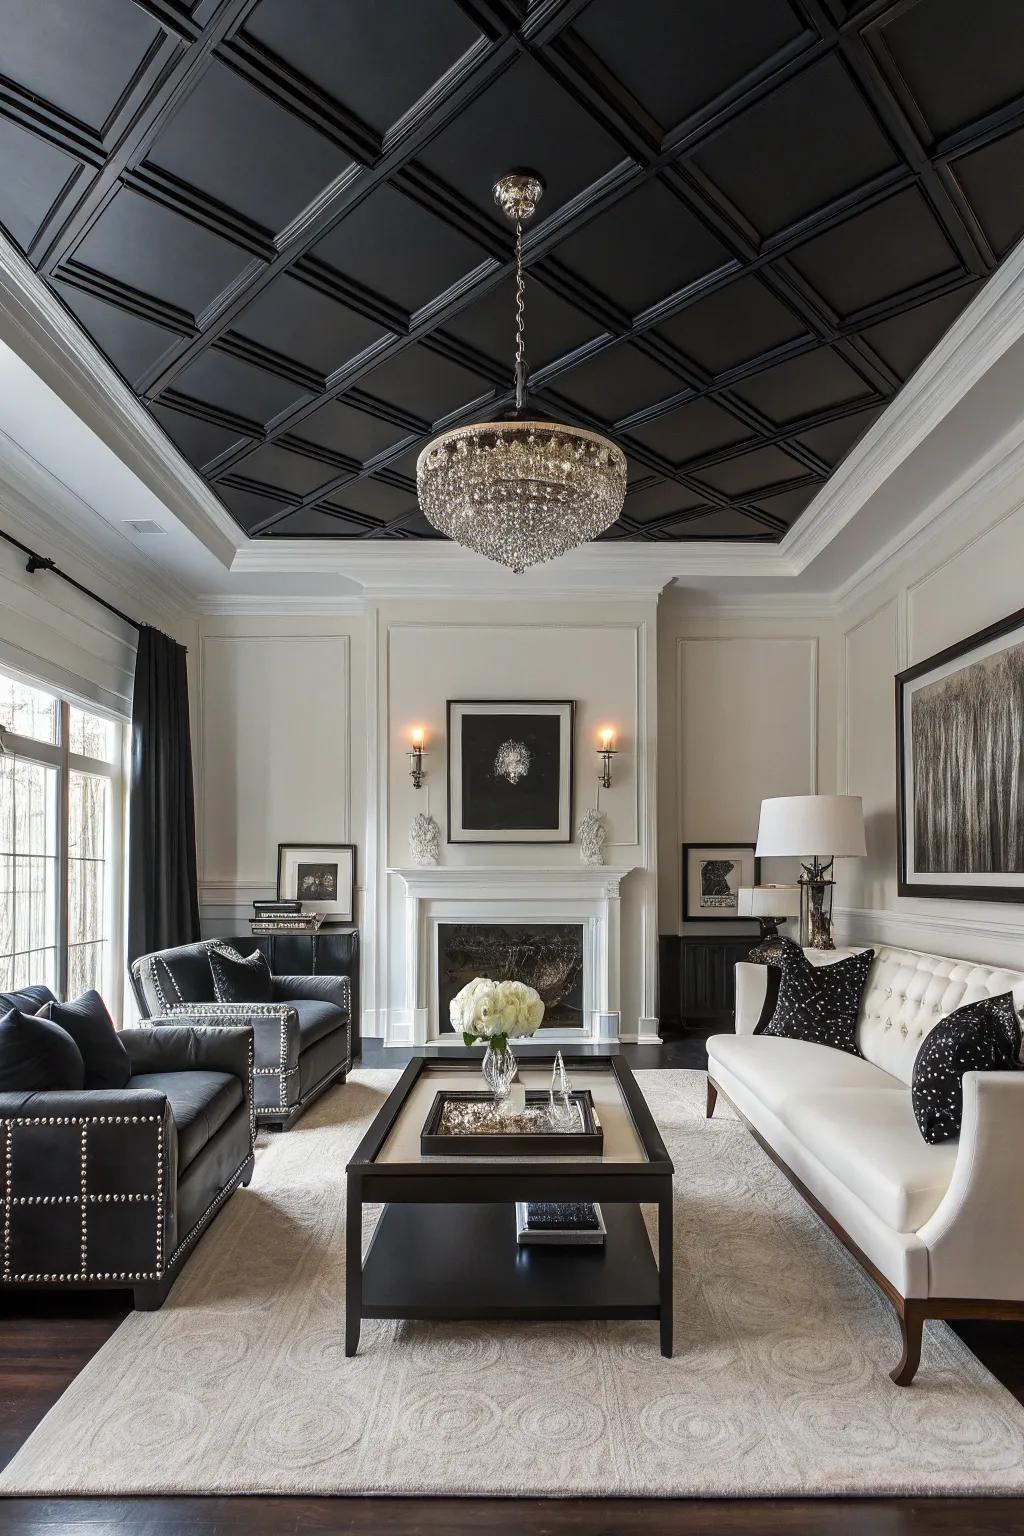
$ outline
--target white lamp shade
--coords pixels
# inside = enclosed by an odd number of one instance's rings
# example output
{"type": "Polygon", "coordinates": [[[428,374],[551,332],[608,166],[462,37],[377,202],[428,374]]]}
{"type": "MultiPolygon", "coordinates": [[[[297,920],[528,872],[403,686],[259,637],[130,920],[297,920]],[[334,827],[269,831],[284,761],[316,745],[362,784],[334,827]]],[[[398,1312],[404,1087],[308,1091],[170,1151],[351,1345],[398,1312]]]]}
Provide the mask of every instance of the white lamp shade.
{"type": "Polygon", "coordinates": [[[770,798],[762,801],[756,852],[758,857],[866,856],[862,800],[860,796],[844,795],[805,795],[770,798]]]}
{"type": "Polygon", "coordinates": [[[800,915],[800,891],[797,885],[768,885],[755,887],[740,887],[738,891],[737,915],[741,917],[760,918],[784,918],[800,915]]]}

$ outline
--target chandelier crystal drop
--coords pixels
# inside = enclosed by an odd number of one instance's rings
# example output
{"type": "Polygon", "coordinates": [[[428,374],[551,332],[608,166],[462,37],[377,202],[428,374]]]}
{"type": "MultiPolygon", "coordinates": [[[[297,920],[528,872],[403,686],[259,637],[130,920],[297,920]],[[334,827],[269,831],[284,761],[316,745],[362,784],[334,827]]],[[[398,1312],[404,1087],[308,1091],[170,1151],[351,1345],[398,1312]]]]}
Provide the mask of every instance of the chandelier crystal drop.
{"type": "Polygon", "coordinates": [[[438,436],[420,454],[417,463],[417,497],[426,518],[440,533],[519,574],[530,566],[554,558],[593,539],[613,524],[621,512],[626,490],[627,466],[622,450],[606,438],[588,430],[539,418],[526,405],[525,292],[522,264],[522,223],[534,215],[544,184],[533,173],[519,172],[504,176],[494,187],[495,200],[516,226],[516,408],[507,418],[455,428],[438,436]]]}

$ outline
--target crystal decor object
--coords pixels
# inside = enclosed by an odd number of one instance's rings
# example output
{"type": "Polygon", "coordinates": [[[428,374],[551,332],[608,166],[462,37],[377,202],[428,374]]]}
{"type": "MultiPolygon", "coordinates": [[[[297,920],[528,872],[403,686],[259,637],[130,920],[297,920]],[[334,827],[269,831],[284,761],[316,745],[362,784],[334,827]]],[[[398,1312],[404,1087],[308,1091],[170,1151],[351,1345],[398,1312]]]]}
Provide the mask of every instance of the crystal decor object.
{"type": "Polygon", "coordinates": [[[576,1120],[576,1114],[571,1097],[571,1082],[565,1069],[560,1049],[556,1054],[552,1070],[551,1083],[549,1089],[549,1113],[553,1127],[561,1129],[567,1128],[576,1120]]]}
{"type": "Polygon", "coordinates": [[[420,454],[417,463],[417,492],[426,519],[447,537],[518,573],[594,539],[618,519],[625,497],[628,468],[622,451],[605,436],[572,425],[544,420],[526,406],[527,370],[525,351],[525,287],[522,262],[522,223],[534,215],[544,184],[533,174],[520,172],[504,176],[494,187],[495,201],[516,227],[516,405],[514,411],[494,421],[458,427],[438,436],[420,454]]]}
{"type": "Polygon", "coordinates": [[[518,1064],[510,1046],[506,1044],[504,1051],[497,1050],[492,1044],[488,1043],[483,1057],[482,1070],[484,1078],[493,1096],[495,1105],[501,1105],[508,1098],[512,1083],[518,1071],[518,1064]]]}

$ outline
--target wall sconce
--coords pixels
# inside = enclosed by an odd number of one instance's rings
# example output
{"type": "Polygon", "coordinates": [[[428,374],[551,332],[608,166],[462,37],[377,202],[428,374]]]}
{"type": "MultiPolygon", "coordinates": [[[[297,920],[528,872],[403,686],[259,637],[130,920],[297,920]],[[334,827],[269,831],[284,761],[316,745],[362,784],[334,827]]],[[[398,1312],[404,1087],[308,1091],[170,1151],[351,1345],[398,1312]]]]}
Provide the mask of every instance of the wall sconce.
{"type": "Polygon", "coordinates": [[[614,728],[604,727],[598,732],[599,744],[597,749],[603,763],[603,767],[600,782],[602,787],[606,789],[611,788],[611,760],[617,753],[614,728]]]}
{"type": "Polygon", "coordinates": [[[420,790],[425,776],[423,761],[426,755],[424,746],[425,742],[425,730],[421,727],[414,727],[411,732],[411,747],[407,753],[410,763],[410,774],[415,789],[420,790]]]}

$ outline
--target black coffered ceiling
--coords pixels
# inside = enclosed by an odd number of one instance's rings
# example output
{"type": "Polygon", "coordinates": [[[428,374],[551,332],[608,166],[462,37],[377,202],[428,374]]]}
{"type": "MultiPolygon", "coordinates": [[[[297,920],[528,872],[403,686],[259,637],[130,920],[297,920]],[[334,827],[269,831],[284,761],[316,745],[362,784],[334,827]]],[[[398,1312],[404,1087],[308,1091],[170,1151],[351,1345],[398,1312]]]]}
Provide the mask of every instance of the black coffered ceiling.
{"type": "Polygon", "coordinates": [[[779,539],[1024,231],[1024,5],[1014,0],[308,0],[0,0],[0,222],[247,532],[257,537],[433,538],[415,503],[415,455],[437,427],[498,413],[510,404],[512,236],[489,200],[492,181],[517,164],[540,169],[549,189],[526,239],[532,387],[540,407],[615,436],[630,458],[630,492],[613,540],[779,539]]]}

